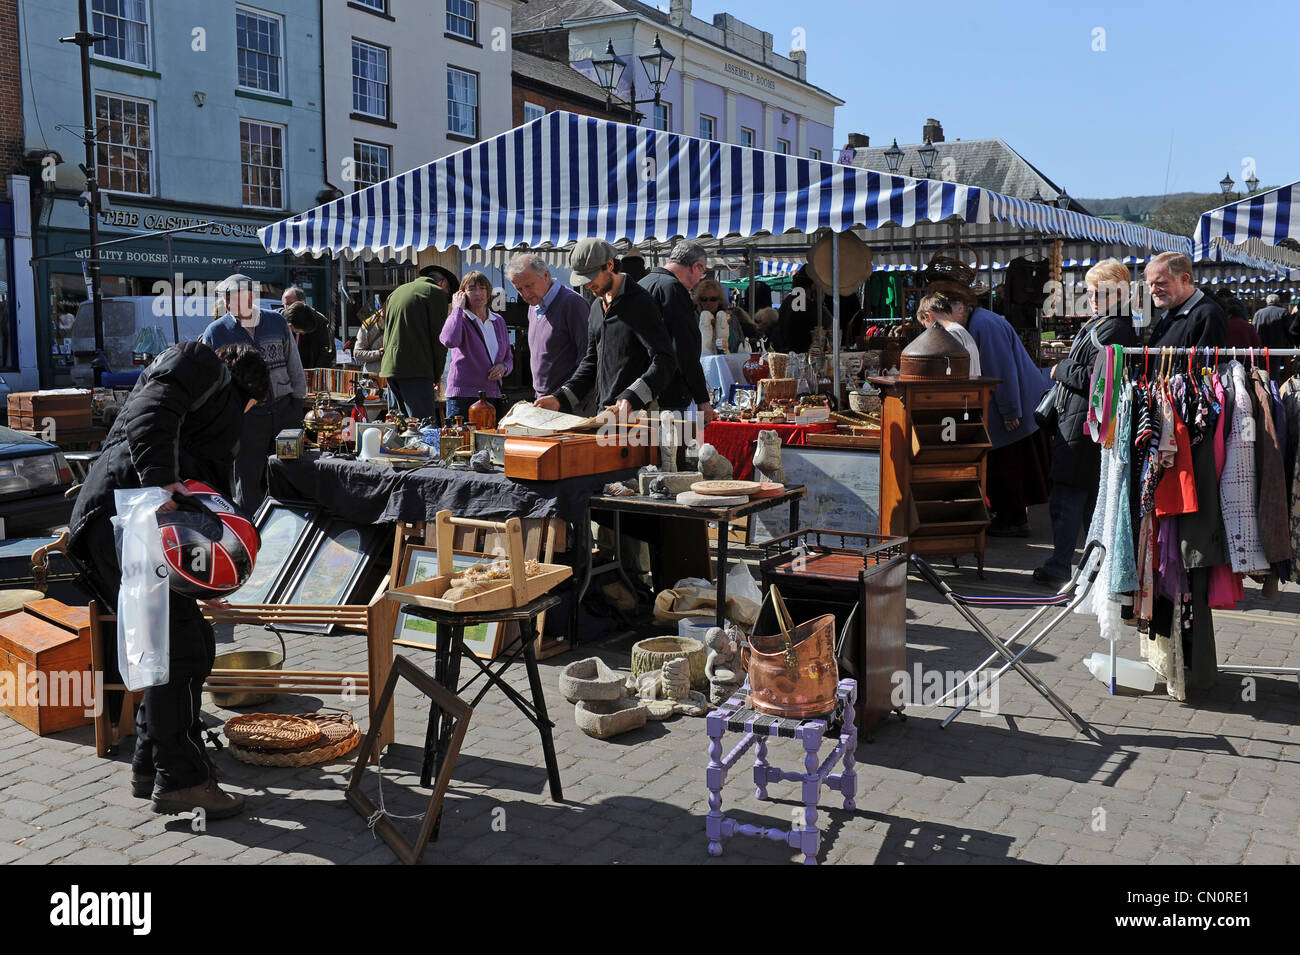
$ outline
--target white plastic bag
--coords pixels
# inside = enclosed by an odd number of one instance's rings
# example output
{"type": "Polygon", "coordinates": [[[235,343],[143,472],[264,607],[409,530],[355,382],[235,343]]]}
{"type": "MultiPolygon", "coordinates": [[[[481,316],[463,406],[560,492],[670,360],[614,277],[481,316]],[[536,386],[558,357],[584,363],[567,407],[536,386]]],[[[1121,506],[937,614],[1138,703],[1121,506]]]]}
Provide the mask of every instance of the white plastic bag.
{"type": "Polygon", "coordinates": [[[762,602],[762,593],[746,565],[738,560],[727,575],[727,615],[734,622],[747,629],[752,629],[756,621],[762,602]]]}
{"type": "Polygon", "coordinates": [[[120,672],[126,687],[134,691],[166,683],[169,677],[169,583],[162,542],[157,523],[157,509],[172,498],[169,492],[161,487],[114,491],[117,514],[113,522],[121,530],[119,558],[122,575],[117,611],[118,658],[120,672]]]}

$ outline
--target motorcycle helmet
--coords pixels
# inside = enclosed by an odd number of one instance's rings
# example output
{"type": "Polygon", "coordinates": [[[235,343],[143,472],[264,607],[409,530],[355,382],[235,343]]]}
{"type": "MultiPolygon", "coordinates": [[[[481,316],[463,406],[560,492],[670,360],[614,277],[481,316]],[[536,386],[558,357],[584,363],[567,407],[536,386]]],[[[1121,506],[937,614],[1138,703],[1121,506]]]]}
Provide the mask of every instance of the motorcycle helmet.
{"type": "Polygon", "coordinates": [[[178,510],[159,513],[157,520],[162,537],[170,587],[173,591],[198,600],[210,600],[233,593],[247,581],[253,570],[260,541],[257,530],[250,520],[211,487],[199,481],[188,480],[183,483],[192,496],[174,495],[178,510]]]}

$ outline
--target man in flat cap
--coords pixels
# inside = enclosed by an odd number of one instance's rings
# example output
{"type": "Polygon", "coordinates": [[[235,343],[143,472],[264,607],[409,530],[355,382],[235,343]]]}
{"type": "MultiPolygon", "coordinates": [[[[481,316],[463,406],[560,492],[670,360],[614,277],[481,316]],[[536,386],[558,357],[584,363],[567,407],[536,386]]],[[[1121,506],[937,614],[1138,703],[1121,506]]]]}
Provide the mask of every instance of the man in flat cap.
{"type": "Polygon", "coordinates": [[[202,335],[202,342],[215,350],[231,344],[253,345],[260,352],[270,371],[270,394],[243,417],[243,429],[235,464],[234,498],[236,504],[251,517],[265,499],[267,459],[274,449],[276,435],[283,429],[301,427],[307,388],[305,374],[293,333],[281,313],[258,307],[258,285],[252,278],[238,273],[230,276],[218,285],[217,294],[223,298],[227,309],[226,314],[209,325],[202,335]]]}
{"type": "Polygon", "coordinates": [[[601,408],[615,407],[619,421],[630,420],[634,412],[649,407],[674,377],[677,366],[673,346],[656,305],[649,293],[615,269],[616,252],[611,244],[599,239],[586,239],[578,243],[570,254],[571,283],[587,289],[595,298],[589,314],[587,351],[573,375],[553,393],[539,397],[534,404],[545,409],[571,411],[579,408],[590,393],[594,392],[601,408]]]}

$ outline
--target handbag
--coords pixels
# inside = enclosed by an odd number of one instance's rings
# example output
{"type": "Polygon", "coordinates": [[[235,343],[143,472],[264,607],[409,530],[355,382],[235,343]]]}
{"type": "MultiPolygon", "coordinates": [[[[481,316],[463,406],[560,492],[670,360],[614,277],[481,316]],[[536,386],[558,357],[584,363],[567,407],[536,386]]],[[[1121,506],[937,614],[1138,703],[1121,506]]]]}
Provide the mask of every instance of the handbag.
{"type": "Polygon", "coordinates": [[[1040,429],[1047,431],[1056,431],[1059,419],[1059,414],[1057,402],[1060,386],[1060,382],[1054,382],[1050,388],[1046,391],[1033,411],[1033,416],[1040,429]]]}

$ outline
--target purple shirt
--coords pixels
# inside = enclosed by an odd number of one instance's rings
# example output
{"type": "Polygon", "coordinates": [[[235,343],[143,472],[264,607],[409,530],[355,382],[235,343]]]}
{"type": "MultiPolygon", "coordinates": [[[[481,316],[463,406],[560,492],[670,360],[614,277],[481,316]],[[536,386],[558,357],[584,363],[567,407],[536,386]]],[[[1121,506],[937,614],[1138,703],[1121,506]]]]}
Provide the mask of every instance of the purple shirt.
{"type": "Polygon", "coordinates": [[[581,294],[558,282],[554,282],[540,305],[529,307],[528,340],[534,389],[537,396],[552,394],[568,381],[586,353],[588,344],[588,326],[591,307],[581,294]]]}
{"type": "Polygon", "coordinates": [[[508,329],[503,317],[495,313],[490,313],[490,319],[495,331],[497,347],[493,356],[489,356],[484,335],[478,328],[479,320],[469,312],[457,306],[450,312],[440,334],[440,340],[449,350],[446,394],[451,397],[476,397],[481,390],[489,397],[502,397],[499,381],[488,379],[488,373],[494,364],[504,364],[507,375],[514,368],[508,329]]]}

